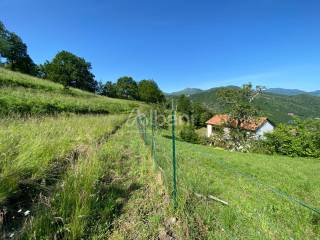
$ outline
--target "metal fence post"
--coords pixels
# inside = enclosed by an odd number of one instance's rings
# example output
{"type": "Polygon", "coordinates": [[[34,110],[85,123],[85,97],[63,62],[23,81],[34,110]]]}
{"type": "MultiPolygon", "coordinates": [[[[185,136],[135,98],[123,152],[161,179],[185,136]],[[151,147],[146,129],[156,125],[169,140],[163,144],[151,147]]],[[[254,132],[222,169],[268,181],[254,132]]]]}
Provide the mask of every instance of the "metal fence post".
{"type": "Polygon", "coordinates": [[[178,207],[177,206],[177,194],[176,177],[176,156],[175,139],[175,115],[174,102],[172,99],[172,155],[173,173],[173,194],[174,208],[178,207]]]}
{"type": "Polygon", "coordinates": [[[154,136],[155,138],[154,134],[155,136],[154,129],[155,131],[154,126],[154,112],[152,109],[152,118],[151,122],[152,134],[152,144],[151,142],[152,146],[152,157],[155,162],[155,145],[154,136]]]}

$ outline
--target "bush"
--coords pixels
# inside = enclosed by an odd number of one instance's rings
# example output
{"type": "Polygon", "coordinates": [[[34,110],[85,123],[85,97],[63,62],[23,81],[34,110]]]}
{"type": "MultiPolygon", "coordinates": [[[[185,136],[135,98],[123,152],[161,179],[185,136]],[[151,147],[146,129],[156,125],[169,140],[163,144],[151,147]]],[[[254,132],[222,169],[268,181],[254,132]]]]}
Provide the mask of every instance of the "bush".
{"type": "Polygon", "coordinates": [[[199,137],[195,131],[194,127],[190,125],[183,127],[182,131],[181,129],[179,136],[180,135],[181,140],[192,143],[199,143],[199,137]]]}
{"type": "Polygon", "coordinates": [[[252,134],[245,131],[238,129],[233,129],[232,127],[227,135],[224,131],[223,128],[216,128],[213,135],[210,138],[210,144],[216,147],[227,149],[233,151],[245,152],[249,152],[253,139],[252,134]]]}
{"type": "Polygon", "coordinates": [[[303,120],[296,119],[293,124],[289,125],[284,124],[280,124],[274,131],[274,132],[266,135],[266,139],[263,144],[267,149],[264,151],[295,157],[311,157],[320,158],[320,120],[303,120]]]}

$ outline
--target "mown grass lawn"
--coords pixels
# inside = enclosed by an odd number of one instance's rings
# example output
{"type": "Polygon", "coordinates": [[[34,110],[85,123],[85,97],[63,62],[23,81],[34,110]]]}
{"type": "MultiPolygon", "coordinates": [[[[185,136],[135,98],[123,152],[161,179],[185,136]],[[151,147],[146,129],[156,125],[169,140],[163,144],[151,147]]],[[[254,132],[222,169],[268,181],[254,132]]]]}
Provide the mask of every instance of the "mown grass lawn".
{"type": "MultiPolygon", "coordinates": [[[[179,210],[187,230],[183,234],[192,239],[319,239],[320,229],[320,215],[290,200],[280,194],[288,194],[296,200],[300,200],[315,208],[320,207],[320,159],[293,158],[231,152],[214,149],[210,147],[186,143],[177,141],[176,149],[177,153],[178,193],[179,210]],[[195,193],[205,196],[212,195],[228,202],[228,207],[221,203],[196,196],[195,193]]],[[[167,185],[171,191],[172,181],[171,140],[159,135],[156,139],[156,160],[165,173],[167,185]]]]}

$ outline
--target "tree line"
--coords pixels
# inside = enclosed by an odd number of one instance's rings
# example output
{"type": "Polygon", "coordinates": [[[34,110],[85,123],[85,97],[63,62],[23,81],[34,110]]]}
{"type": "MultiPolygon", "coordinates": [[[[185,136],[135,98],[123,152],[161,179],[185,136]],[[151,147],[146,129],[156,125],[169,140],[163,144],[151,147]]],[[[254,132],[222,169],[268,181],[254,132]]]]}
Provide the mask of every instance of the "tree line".
{"type": "Polygon", "coordinates": [[[6,29],[3,23],[0,20],[0,65],[13,71],[17,71],[31,75],[63,84],[66,89],[70,87],[78,88],[84,90],[111,97],[144,101],[150,103],[158,103],[166,101],[164,95],[154,80],[142,80],[138,82],[129,76],[125,76],[118,79],[116,83],[109,81],[104,84],[95,80],[95,76],[91,71],[92,67],[91,63],[80,57],[68,51],[59,51],[53,59],[42,64],[36,65],[30,56],[29,57],[27,46],[17,34],[6,29]],[[1,59],[5,59],[6,60],[2,63],[1,59]]]}

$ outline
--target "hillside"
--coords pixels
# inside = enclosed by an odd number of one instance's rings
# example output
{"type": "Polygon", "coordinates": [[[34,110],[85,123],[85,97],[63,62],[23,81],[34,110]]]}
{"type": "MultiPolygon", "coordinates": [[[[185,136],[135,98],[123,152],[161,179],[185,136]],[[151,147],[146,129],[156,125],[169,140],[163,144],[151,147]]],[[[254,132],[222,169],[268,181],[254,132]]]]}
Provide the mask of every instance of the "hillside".
{"type": "Polygon", "coordinates": [[[313,90],[312,95],[316,96],[320,96],[320,90],[316,90],[318,91],[314,91],[313,90]]]}
{"type": "Polygon", "coordinates": [[[297,95],[304,94],[315,96],[319,96],[320,94],[320,90],[309,92],[304,91],[297,89],[293,89],[275,88],[270,88],[266,90],[266,92],[271,93],[278,94],[282,95],[291,96],[297,95]]]}
{"type": "Polygon", "coordinates": [[[143,104],[135,101],[122,100],[104,97],[100,96],[74,88],[66,89],[61,85],[50,81],[33,77],[23,74],[6,70],[0,67],[0,115],[11,115],[16,113],[24,115],[36,115],[55,114],[63,112],[76,113],[92,113],[96,114],[109,113],[116,113],[127,112],[143,104]]]}
{"type": "Polygon", "coordinates": [[[180,91],[169,93],[166,95],[174,96],[185,95],[192,95],[197,93],[201,93],[203,90],[196,88],[188,88],[184,89],[180,91]]]}
{"type": "MultiPolygon", "coordinates": [[[[320,235],[319,184],[319,159],[294,158],[232,152],[176,141],[177,176],[177,206],[173,204],[173,192],[172,141],[169,130],[151,126],[151,121],[135,110],[149,117],[151,106],[139,102],[101,97],[75,89],[66,90],[59,84],[0,69],[1,95],[0,102],[4,108],[0,113],[0,210],[1,214],[0,239],[193,239],[315,239],[320,235]]],[[[278,95],[267,94],[258,101],[277,101],[278,95]]],[[[307,98],[303,95],[298,95],[293,102],[294,106],[307,98]]],[[[312,97],[309,104],[314,104],[312,97]]]]}
{"type": "MultiPolygon", "coordinates": [[[[287,115],[289,113],[294,113],[294,115],[299,116],[303,118],[314,118],[320,116],[320,97],[305,94],[290,96],[275,94],[265,92],[254,101],[261,114],[267,116],[272,121],[276,123],[285,122],[291,121],[292,117],[287,115]]],[[[200,93],[191,95],[190,99],[196,102],[203,103],[213,110],[215,112],[222,112],[227,111],[217,104],[217,88],[209,90],[200,93]]]]}
{"type": "Polygon", "coordinates": [[[298,89],[291,89],[275,88],[270,88],[266,90],[266,92],[276,94],[291,96],[296,95],[307,93],[303,91],[298,89]]]}
{"type": "Polygon", "coordinates": [[[139,239],[157,238],[160,229],[164,224],[164,219],[168,218],[166,210],[169,206],[164,202],[165,190],[152,171],[152,160],[148,157],[149,150],[144,146],[137,131],[132,131],[136,122],[130,113],[138,109],[142,110],[148,106],[140,102],[102,97],[73,88],[66,90],[59,84],[0,68],[0,184],[0,208],[1,216],[0,239],[85,239],[108,238],[114,235],[126,237],[135,234],[139,239]],[[129,222],[132,218],[136,222],[124,230],[119,221],[129,222]],[[153,216],[163,220],[154,223],[153,216]],[[135,212],[137,204],[140,210],[135,212]],[[130,141],[127,140],[130,131],[130,141]],[[148,210],[153,214],[147,215],[148,210]]]}

